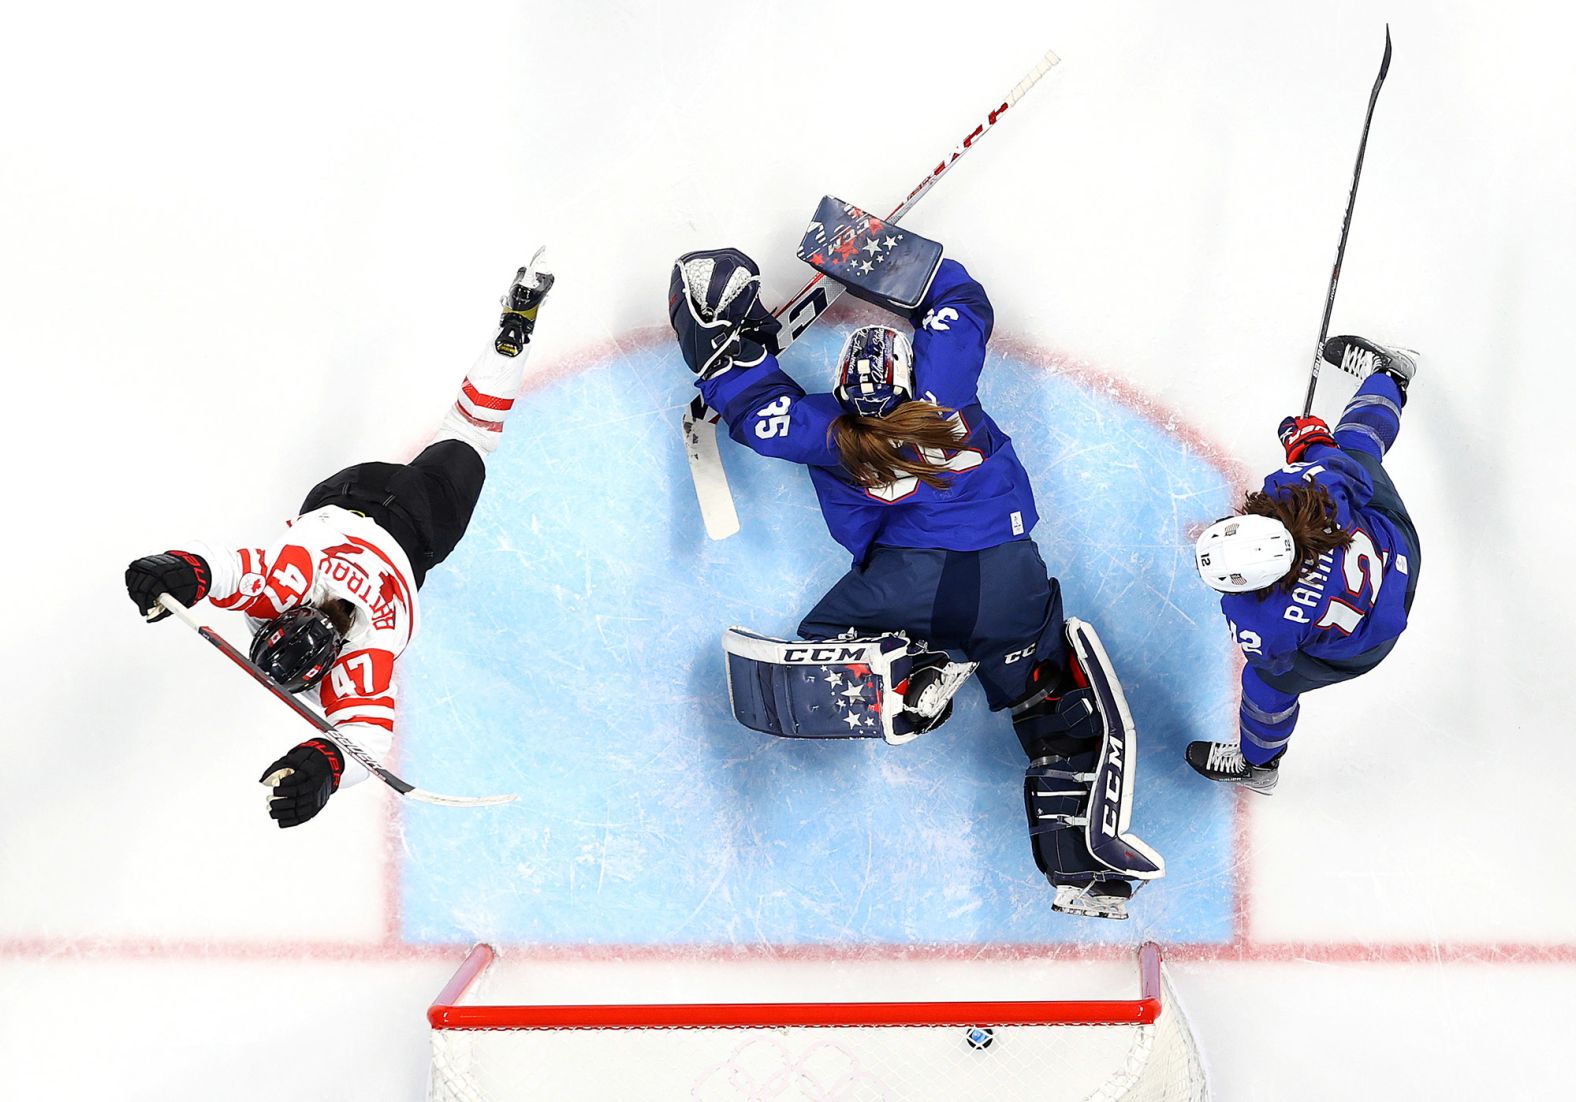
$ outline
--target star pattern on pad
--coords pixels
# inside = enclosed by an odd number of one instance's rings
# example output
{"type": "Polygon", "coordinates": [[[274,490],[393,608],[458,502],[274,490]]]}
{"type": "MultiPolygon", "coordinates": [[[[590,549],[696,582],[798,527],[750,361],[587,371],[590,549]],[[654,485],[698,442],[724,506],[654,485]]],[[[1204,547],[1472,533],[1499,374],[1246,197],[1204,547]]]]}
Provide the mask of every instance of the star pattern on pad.
{"type": "Polygon", "coordinates": [[[859,728],[872,729],[878,726],[881,711],[880,678],[865,665],[845,667],[842,672],[829,670],[825,681],[835,686],[842,684],[846,670],[847,685],[834,698],[833,703],[841,721],[852,731],[859,728]]]}

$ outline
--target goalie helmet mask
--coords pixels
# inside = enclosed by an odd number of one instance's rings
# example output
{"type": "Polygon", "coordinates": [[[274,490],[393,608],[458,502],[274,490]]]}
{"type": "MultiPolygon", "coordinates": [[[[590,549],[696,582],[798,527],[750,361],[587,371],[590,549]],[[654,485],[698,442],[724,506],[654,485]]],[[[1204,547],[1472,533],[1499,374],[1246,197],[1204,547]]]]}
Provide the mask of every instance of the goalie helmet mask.
{"type": "Polygon", "coordinates": [[[1235,593],[1255,591],[1268,587],[1286,576],[1299,561],[1294,540],[1282,522],[1272,517],[1249,514],[1225,518],[1211,525],[1201,534],[1195,546],[1196,565],[1205,583],[1218,592],[1235,593]]]}
{"type": "Polygon", "coordinates": [[[315,607],[301,606],[290,609],[262,626],[255,635],[250,650],[250,659],[281,687],[292,693],[299,693],[322,682],[338,655],[344,640],[325,613],[315,607]]]}
{"type": "Polygon", "coordinates": [[[840,353],[834,394],[843,409],[851,414],[868,417],[883,417],[914,397],[913,349],[909,339],[899,331],[883,324],[859,327],[847,338],[840,353]]]}

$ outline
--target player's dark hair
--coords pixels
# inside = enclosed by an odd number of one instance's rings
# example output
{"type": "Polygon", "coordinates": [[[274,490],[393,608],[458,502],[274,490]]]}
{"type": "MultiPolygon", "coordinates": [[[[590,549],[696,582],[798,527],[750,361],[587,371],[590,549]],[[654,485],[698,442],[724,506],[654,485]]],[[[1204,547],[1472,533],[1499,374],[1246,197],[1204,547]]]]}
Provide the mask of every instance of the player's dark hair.
{"type": "Polygon", "coordinates": [[[1315,566],[1320,555],[1348,547],[1353,537],[1339,526],[1335,506],[1325,487],[1315,484],[1301,484],[1296,486],[1279,488],[1275,496],[1257,490],[1247,494],[1238,515],[1252,514],[1277,519],[1286,527],[1294,542],[1298,558],[1296,565],[1276,583],[1257,591],[1261,601],[1274,592],[1289,593],[1296,585],[1301,574],[1315,566]]]}
{"type": "Polygon", "coordinates": [[[906,475],[913,477],[934,489],[943,490],[949,486],[951,474],[944,463],[930,463],[918,449],[934,451],[957,450],[959,443],[955,422],[949,421],[953,411],[928,401],[917,400],[905,402],[883,417],[868,417],[845,413],[834,420],[828,430],[828,437],[838,451],[845,469],[856,484],[866,489],[887,485],[906,475]],[[916,449],[914,458],[904,452],[905,446],[916,449]]]}
{"type": "Polygon", "coordinates": [[[350,602],[336,598],[332,598],[323,602],[319,607],[342,638],[348,635],[354,622],[354,607],[350,602]]]}

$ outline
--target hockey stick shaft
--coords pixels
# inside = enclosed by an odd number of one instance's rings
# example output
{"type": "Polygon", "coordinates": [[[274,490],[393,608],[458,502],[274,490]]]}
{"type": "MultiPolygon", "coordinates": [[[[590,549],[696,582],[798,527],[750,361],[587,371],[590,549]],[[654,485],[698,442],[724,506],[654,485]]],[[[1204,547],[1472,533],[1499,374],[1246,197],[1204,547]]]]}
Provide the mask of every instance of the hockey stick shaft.
{"type": "Polygon", "coordinates": [[[387,769],[360,744],[281,687],[233,645],[192,616],[189,609],[166,592],[158,597],[158,604],[172,615],[190,627],[277,698],[321,733],[330,737],[346,754],[367,769],[369,773],[401,795],[422,802],[448,806],[488,806],[514,801],[517,796],[458,797],[429,792],[412,785],[387,769]]]}
{"type": "Polygon", "coordinates": [[[1377,100],[1391,61],[1392,49],[1389,27],[1386,23],[1385,44],[1381,65],[1370,95],[1337,251],[1328,289],[1319,335],[1314,351],[1310,378],[1304,403],[1303,417],[1309,416],[1321,367],[1323,345],[1327,336],[1354,209],[1370,129],[1377,100]]]}
{"type": "MultiPolygon", "coordinates": [[[[690,468],[708,535],[713,539],[724,539],[740,530],[737,515],[716,441],[717,412],[709,409],[698,392],[691,400],[681,421],[690,468]]],[[[984,136],[1061,58],[1048,50],[1032,69],[1009,92],[1003,101],[931,170],[885,218],[891,223],[906,215],[949,169],[984,136]]],[[[818,272],[772,314],[784,324],[773,343],[772,351],[779,356],[842,295],[845,288],[818,272]]]]}
{"type": "MultiPolygon", "coordinates": [[[[1061,59],[1052,51],[1047,51],[1031,71],[1012,88],[1000,105],[995,108],[892,209],[884,220],[893,223],[907,215],[930,190],[999,120],[1013,106],[1061,59]]],[[[844,291],[843,286],[835,281],[828,281],[824,273],[817,272],[803,287],[773,314],[785,323],[776,343],[775,353],[782,354],[844,291]]]]}

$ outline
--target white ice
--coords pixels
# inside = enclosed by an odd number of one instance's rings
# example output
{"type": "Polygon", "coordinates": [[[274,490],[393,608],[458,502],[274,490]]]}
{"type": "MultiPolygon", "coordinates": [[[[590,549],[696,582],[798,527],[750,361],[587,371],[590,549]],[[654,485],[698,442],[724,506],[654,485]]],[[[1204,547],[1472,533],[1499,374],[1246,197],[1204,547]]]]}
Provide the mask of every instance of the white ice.
{"type": "MultiPolygon", "coordinates": [[[[1429,543],[1413,628],[1379,674],[1309,699],[1280,791],[1247,808],[1241,854],[1251,892],[1237,948],[1171,958],[1221,1099],[1558,1097],[1567,1094],[1565,995],[1576,975],[1576,833],[1566,808],[1575,767],[1569,651],[1573,481],[1568,457],[1570,310],[1576,291],[1576,102],[1563,7],[1555,4],[1093,5],[1038,3],[365,4],[291,1],[266,5],[88,3],[8,8],[0,48],[0,332],[8,502],[0,866],[0,1096],[72,1099],[419,1099],[426,1060],[425,1006],[458,957],[403,944],[385,870],[396,859],[385,793],[344,793],[319,823],[279,833],[263,814],[258,772],[297,736],[292,720],[177,627],[138,624],[119,583],[125,561],[197,536],[242,541],[270,536],[307,485],[347,457],[409,455],[426,438],[487,327],[504,278],[545,241],[561,275],[539,337],[542,362],[566,373],[642,329],[661,326],[671,257],[690,247],[735,243],[763,260],[770,299],[797,287],[796,233],[823,192],[877,205],[906,191],[1047,47],[1064,63],[924,201],[914,225],[965,254],[1010,330],[1119,380],[1254,473],[1280,462],[1273,425],[1301,402],[1362,116],[1388,17],[1396,54],[1377,112],[1332,329],[1408,342],[1424,357],[1392,468],[1429,543]]],[[[1345,396],[1330,379],[1321,409],[1345,396]]],[[[533,431],[524,406],[509,431],[533,431]]]]}

